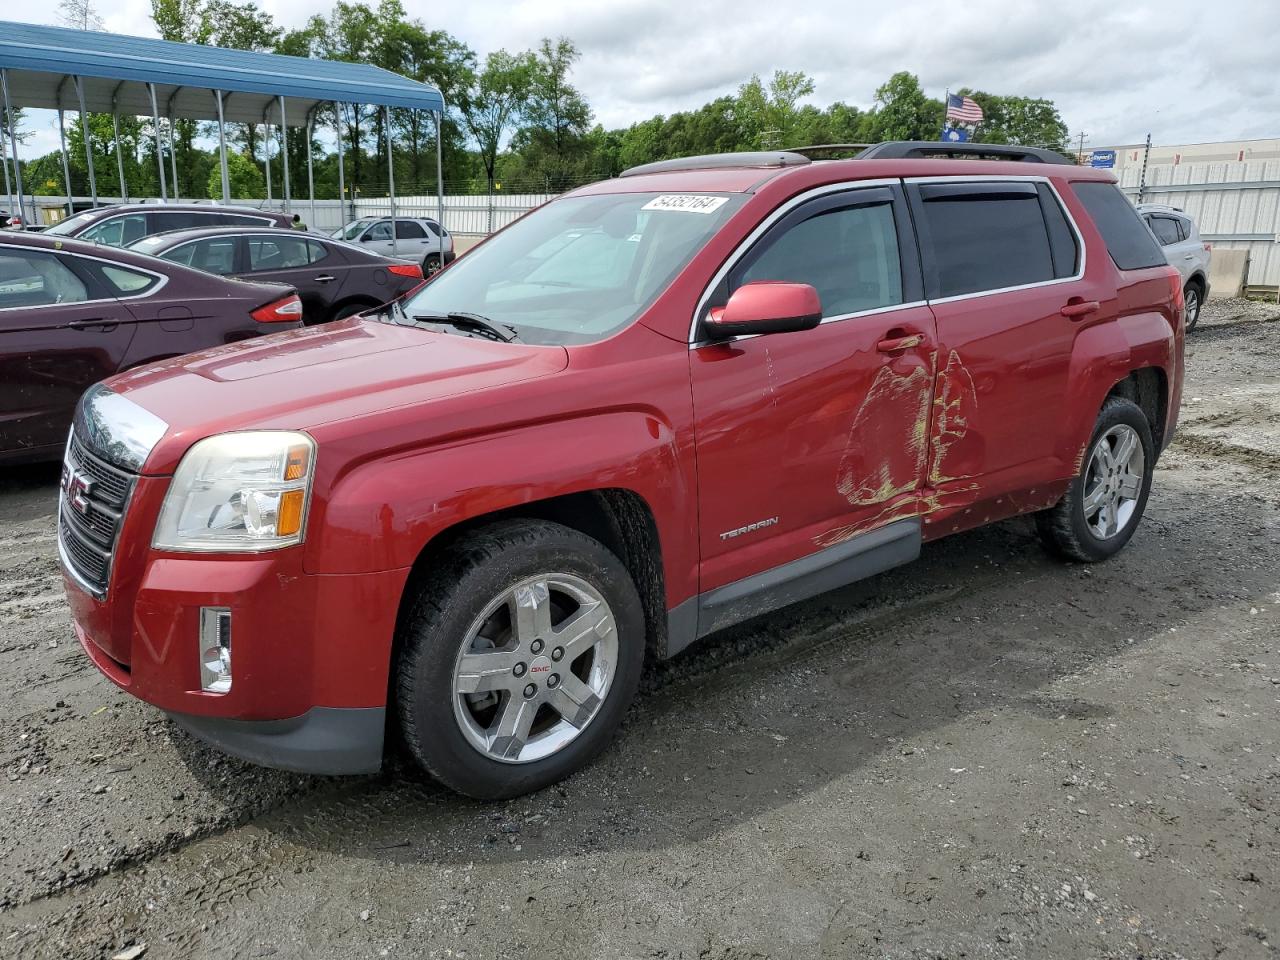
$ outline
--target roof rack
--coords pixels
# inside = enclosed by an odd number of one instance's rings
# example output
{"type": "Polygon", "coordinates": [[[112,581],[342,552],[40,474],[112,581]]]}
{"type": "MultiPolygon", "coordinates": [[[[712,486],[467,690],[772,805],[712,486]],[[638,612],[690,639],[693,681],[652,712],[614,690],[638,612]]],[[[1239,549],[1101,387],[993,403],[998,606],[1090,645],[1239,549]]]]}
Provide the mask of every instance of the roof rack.
{"type": "Polygon", "coordinates": [[[1072,161],[1055,151],[1033,147],[965,142],[897,141],[872,145],[861,153],[857,159],[908,159],[947,156],[977,159],[1005,159],[1021,161],[1071,165],[1072,161]]]}
{"type": "Polygon", "coordinates": [[[803,165],[811,163],[809,158],[793,151],[763,151],[759,152],[738,152],[686,157],[654,162],[626,169],[619,176],[626,177],[667,172],[733,168],[778,168],[803,165]]]}
{"type": "Polygon", "coordinates": [[[862,152],[873,145],[865,143],[838,143],[786,148],[789,152],[811,157],[815,154],[832,154],[839,153],[862,152]]]}

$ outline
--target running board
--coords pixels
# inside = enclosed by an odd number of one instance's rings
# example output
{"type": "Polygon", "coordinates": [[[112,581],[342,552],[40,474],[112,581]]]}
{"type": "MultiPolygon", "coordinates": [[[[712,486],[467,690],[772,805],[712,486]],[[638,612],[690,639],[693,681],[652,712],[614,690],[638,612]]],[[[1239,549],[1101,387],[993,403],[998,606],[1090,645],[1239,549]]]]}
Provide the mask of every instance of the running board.
{"type": "Polygon", "coordinates": [[[922,538],[920,519],[912,518],[895,522],[815,553],[691,598],[668,612],[667,656],[675,655],[697,639],[753,617],[771,612],[912,561],[919,556],[922,538]]]}

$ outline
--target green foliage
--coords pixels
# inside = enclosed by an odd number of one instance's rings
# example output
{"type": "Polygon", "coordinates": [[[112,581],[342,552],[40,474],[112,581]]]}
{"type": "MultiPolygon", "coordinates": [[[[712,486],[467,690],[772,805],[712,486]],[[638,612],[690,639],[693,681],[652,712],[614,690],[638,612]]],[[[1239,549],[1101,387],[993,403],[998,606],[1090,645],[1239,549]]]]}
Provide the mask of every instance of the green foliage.
{"type": "Polygon", "coordinates": [[[797,144],[796,138],[801,116],[799,100],[813,94],[815,87],[811,78],[800,72],[779,71],[775,71],[767,89],[758,76],[754,76],[746,83],[739,87],[735,111],[738,123],[739,141],[749,149],[778,149],[797,144]]]}
{"type": "Polygon", "coordinates": [[[926,97],[916,76],[906,71],[899,71],[875,92],[876,107],[873,111],[868,126],[869,140],[873,142],[904,140],[938,140],[941,131],[945,108],[942,102],[926,97]]]}
{"type": "MultiPolygon", "coordinates": [[[[265,197],[265,176],[259,165],[243,154],[236,152],[230,152],[227,157],[228,177],[231,199],[255,199],[265,197]]],[[[222,183],[220,166],[215,164],[209,174],[207,195],[211,199],[222,199],[222,183]]]]}

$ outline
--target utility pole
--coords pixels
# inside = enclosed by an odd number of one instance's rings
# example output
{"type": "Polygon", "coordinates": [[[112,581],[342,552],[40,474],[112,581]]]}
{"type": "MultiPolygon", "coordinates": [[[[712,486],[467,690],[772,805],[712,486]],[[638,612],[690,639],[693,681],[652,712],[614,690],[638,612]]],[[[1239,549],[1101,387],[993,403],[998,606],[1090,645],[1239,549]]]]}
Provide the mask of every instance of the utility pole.
{"type": "Polygon", "coordinates": [[[1136,203],[1140,205],[1143,201],[1148,164],[1149,155],[1151,146],[1151,134],[1148,132],[1146,138],[1137,199],[1136,203]]]}
{"type": "Polygon", "coordinates": [[[1079,135],[1078,164],[1083,165],[1084,163],[1084,146],[1085,134],[1082,130],[1079,135]]]}

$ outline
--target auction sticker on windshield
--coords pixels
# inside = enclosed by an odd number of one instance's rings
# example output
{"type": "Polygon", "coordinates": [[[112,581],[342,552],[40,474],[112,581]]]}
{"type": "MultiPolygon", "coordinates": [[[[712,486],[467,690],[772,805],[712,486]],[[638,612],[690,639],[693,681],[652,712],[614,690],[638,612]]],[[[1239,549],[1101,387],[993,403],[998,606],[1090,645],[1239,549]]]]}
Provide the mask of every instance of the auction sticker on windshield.
{"type": "Polygon", "coordinates": [[[641,209],[646,211],[657,210],[690,212],[704,214],[711,214],[728,201],[726,197],[700,195],[660,195],[644,205],[641,209]]]}

